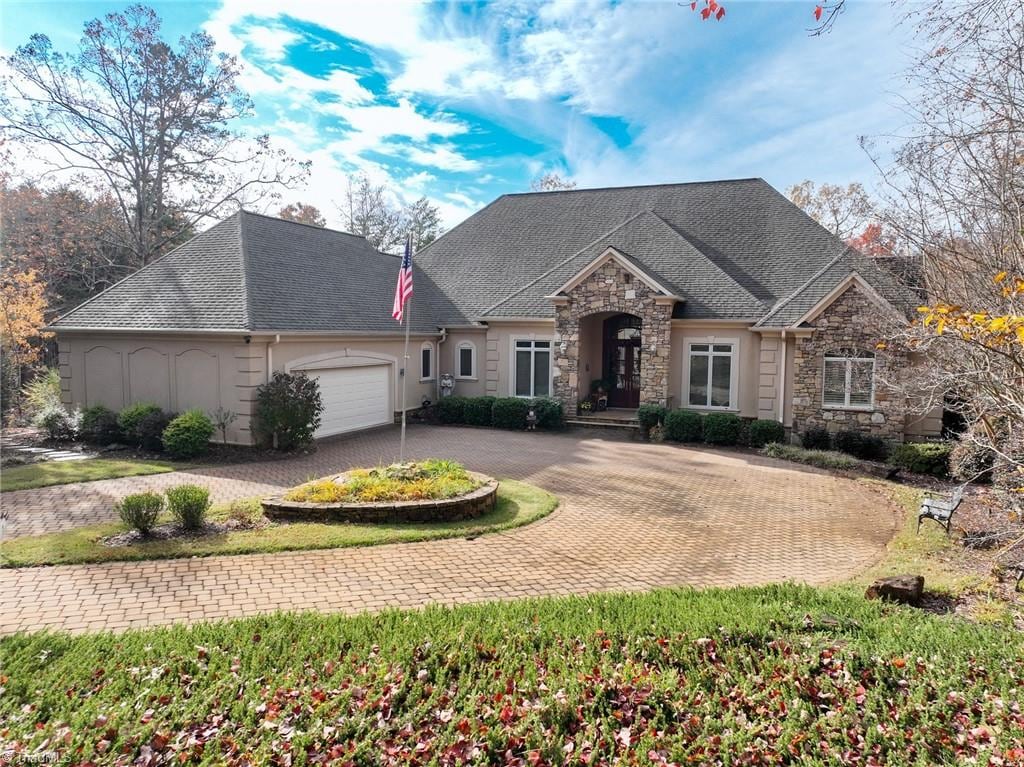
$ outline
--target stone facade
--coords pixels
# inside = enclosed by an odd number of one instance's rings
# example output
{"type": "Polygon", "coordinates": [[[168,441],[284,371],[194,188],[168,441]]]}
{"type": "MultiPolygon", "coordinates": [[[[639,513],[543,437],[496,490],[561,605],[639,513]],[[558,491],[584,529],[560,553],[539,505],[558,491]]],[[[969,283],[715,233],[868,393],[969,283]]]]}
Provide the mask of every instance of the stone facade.
{"type": "Polygon", "coordinates": [[[891,379],[896,371],[908,363],[905,355],[875,349],[880,336],[878,330],[879,306],[856,285],[852,285],[812,322],[816,330],[809,336],[797,339],[795,348],[793,406],[793,431],[799,434],[812,427],[823,427],[831,431],[855,430],[876,435],[888,440],[903,441],[906,407],[902,396],[889,390],[882,382],[891,379]],[[824,359],[826,353],[854,349],[874,356],[874,406],[870,409],[823,408],[823,391],[824,359]]]}
{"type": "Polygon", "coordinates": [[[580,397],[580,331],[582,318],[599,313],[627,313],[641,318],[641,380],[640,403],[665,404],[668,397],[669,371],[671,356],[671,318],[673,302],[620,266],[616,261],[611,260],[603,264],[582,282],[567,293],[567,301],[556,306],[554,354],[554,397],[562,402],[568,414],[574,412],[580,397]]]}

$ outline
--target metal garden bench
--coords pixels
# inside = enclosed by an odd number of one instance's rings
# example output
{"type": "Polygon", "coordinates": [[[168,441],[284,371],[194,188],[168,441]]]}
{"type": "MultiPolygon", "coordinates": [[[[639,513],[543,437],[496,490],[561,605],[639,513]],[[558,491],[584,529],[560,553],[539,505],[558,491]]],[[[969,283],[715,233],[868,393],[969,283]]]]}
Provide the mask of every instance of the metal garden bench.
{"type": "Polygon", "coordinates": [[[917,520],[917,532],[919,533],[922,519],[932,519],[944,527],[948,536],[953,514],[960,507],[966,485],[959,486],[949,497],[926,497],[921,504],[917,520]]]}

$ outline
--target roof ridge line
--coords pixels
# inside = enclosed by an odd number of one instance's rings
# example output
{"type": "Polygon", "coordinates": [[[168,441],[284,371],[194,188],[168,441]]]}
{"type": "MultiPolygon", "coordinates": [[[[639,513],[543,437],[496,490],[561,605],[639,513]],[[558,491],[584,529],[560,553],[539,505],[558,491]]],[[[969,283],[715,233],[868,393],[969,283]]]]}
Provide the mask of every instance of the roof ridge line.
{"type": "Polygon", "coordinates": [[[639,184],[619,186],[610,186],[564,189],[517,192],[507,193],[503,196],[507,197],[560,194],[569,194],[586,192],[633,189],[645,189],[702,185],[736,183],[756,181],[767,183],[762,177],[742,177],[740,178],[714,179],[699,181],[657,183],[653,184],[639,184]]]}
{"type": "Polygon", "coordinates": [[[498,302],[482,311],[479,316],[484,316],[494,309],[525,291],[556,270],[569,263],[576,258],[586,250],[612,234],[645,213],[652,212],[647,209],[636,213],[629,217],[620,224],[605,232],[595,239],[575,252],[571,256],[556,264],[517,290],[509,294],[498,302]]]}
{"type": "Polygon", "coordinates": [[[297,225],[306,227],[321,231],[327,231],[365,240],[369,242],[365,236],[340,229],[297,221],[254,211],[246,210],[240,207],[240,211],[248,215],[285,223],[297,225]]]}
{"type": "Polygon", "coordinates": [[[806,290],[819,278],[826,273],[829,269],[852,249],[850,246],[846,246],[843,250],[838,253],[793,292],[776,303],[754,326],[759,326],[766,320],[806,290]]]}
{"type": "Polygon", "coordinates": [[[53,326],[97,300],[117,287],[166,259],[191,242],[197,237],[227,223],[232,217],[241,214],[241,209],[235,213],[216,223],[208,229],[193,236],[179,245],[117,281],[105,289],[76,305],[66,313],[58,316],[47,325],[53,326]]]}
{"type": "Polygon", "coordinates": [[[246,329],[250,329],[255,324],[250,313],[250,282],[248,273],[249,265],[249,259],[246,246],[245,225],[244,220],[248,212],[240,208],[239,222],[239,245],[241,265],[242,272],[241,276],[243,303],[243,324],[246,329]]]}
{"type": "Polygon", "coordinates": [[[730,275],[690,241],[684,234],[658,214],[652,210],[651,214],[677,237],[683,241],[686,245],[705,260],[714,269],[756,303],[763,305],[764,303],[750,292],[749,290],[739,283],[730,275]]]}

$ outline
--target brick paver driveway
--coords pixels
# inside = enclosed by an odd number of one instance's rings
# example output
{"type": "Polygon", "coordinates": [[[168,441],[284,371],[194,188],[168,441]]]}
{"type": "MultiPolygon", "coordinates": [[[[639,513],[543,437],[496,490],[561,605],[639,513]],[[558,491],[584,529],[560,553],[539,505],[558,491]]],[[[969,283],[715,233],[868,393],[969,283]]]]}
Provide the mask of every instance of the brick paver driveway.
{"type": "MultiPolygon", "coordinates": [[[[422,426],[409,429],[410,456],[450,456],[491,475],[531,481],[560,496],[561,506],[551,517],[524,528],[471,540],[457,539],[356,549],[1,570],[0,575],[0,631],[49,627],[75,631],[172,623],[294,609],[354,612],[391,606],[412,607],[432,602],[453,603],[537,595],[639,589],[673,585],[736,585],[788,580],[822,583],[850,577],[875,561],[896,528],[895,511],[882,496],[857,483],[746,454],[627,442],[572,434],[547,435],[422,426]]],[[[348,466],[391,461],[397,454],[397,430],[388,430],[322,443],[317,453],[301,458],[3,494],[2,503],[9,516],[8,535],[69,527],[112,518],[111,501],[129,491],[164,488],[185,481],[209,485],[217,501],[259,495],[348,466]]]]}

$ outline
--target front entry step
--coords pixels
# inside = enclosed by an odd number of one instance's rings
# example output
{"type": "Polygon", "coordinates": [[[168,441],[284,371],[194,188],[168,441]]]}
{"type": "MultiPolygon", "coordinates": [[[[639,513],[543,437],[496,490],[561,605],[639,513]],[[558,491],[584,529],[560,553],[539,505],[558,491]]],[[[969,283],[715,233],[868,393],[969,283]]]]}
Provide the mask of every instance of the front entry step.
{"type": "Polygon", "coordinates": [[[640,429],[639,421],[633,420],[608,419],[597,417],[570,417],[565,419],[565,423],[572,426],[593,427],[602,427],[632,429],[640,429]]]}

